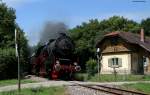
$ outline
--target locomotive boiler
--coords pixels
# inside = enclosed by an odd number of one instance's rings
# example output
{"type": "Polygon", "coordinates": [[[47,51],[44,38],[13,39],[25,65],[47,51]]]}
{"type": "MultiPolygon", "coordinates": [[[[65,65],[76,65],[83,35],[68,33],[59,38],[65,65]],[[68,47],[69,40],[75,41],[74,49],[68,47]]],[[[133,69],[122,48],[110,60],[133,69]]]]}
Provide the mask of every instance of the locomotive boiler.
{"type": "Polygon", "coordinates": [[[75,48],[74,42],[72,41],[70,37],[63,33],[61,33],[58,35],[60,36],[55,39],[50,39],[48,43],[47,44],[42,46],[38,48],[36,52],[32,58],[32,71],[33,73],[38,75],[42,77],[48,77],[52,79],[72,79],[75,72],[80,71],[80,66],[78,65],[79,61],[77,57],[73,52],[74,52],[75,48]]]}

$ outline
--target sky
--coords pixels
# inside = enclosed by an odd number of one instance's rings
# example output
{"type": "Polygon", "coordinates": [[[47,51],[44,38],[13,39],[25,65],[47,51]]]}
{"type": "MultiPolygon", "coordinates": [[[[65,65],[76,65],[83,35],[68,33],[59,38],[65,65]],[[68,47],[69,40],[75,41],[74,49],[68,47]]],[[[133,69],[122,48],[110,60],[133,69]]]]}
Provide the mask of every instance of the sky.
{"type": "Polygon", "coordinates": [[[93,19],[98,19],[100,20],[107,19],[112,16],[116,15],[119,16],[123,16],[129,19],[135,20],[135,21],[139,22],[143,19],[150,17],[150,0],[144,0],[147,2],[131,2],[135,0],[1,0],[4,2],[10,7],[12,7],[16,10],[16,14],[17,18],[16,21],[19,25],[24,31],[29,41],[29,45],[35,45],[37,44],[39,40],[40,32],[41,32],[45,22],[49,21],[58,22],[63,22],[69,27],[67,28],[72,28],[78,25],[82,24],[82,22],[88,22],[88,20],[93,19]]]}

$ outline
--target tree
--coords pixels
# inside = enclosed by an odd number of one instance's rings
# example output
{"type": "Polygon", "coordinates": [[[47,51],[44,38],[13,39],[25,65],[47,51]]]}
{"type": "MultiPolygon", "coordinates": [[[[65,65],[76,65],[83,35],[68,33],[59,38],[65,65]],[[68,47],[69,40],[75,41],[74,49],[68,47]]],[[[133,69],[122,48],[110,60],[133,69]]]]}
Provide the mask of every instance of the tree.
{"type": "Polygon", "coordinates": [[[142,20],[141,25],[144,29],[145,35],[150,36],[150,18],[146,18],[148,19],[142,20]]]}
{"type": "Polygon", "coordinates": [[[0,3],[0,48],[9,47],[13,47],[14,45],[14,31],[16,26],[15,23],[16,16],[15,14],[15,10],[12,8],[8,8],[5,3],[0,3]]]}
{"type": "Polygon", "coordinates": [[[132,20],[128,20],[127,18],[116,16],[112,16],[114,17],[110,17],[110,18],[106,20],[102,20],[100,23],[101,30],[106,31],[112,32],[113,31],[121,31],[130,32],[128,31],[133,32],[137,32],[138,29],[139,31],[140,26],[141,25],[136,22],[132,20]]]}
{"type": "Polygon", "coordinates": [[[29,58],[30,54],[29,50],[28,41],[25,36],[25,34],[22,29],[21,30],[18,26],[18,32],[19,30],[18,35],[19,35],[18,46],[20,56],[21,70],[22,74],[24,72],[28,72],[29,70],[29,64],[30,66],[29,62],[29,58]]]}
{"type": "Polygon", "coordinates": [[[95,39],[96,35],[99,31],[100,29],[99,25],[99,21],[96,19],[92,19],[94,20],[90,20],[89,23],[85,23],[85,22],[81,24],[83,25],[79,26],[78,26],[70,30],[71,35],[70,33],[72,39],[75,41],[76,47],[75,54],[76,52],[78,56],[79,54],[80,63],[81,63],[83,64],[79,64],[83,67],[84,70],[85,68],[85,63],[89,58],[90,57],[94,57],[95,50],[94,46],[95,48],[95,39]]]}

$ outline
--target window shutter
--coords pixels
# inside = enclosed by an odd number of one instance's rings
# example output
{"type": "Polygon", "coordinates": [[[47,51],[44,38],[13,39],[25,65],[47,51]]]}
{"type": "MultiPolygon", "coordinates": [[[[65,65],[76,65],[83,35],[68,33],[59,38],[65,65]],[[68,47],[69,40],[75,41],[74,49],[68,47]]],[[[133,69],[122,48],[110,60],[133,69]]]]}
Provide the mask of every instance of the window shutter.
{"type": "Polygon", "coordinates": [[[118,63],[119,67],[122,67],[122,59],[120,58],[118,58],[118,63]]]}
{"type": "Polygon", "coordinates": [[[108,61],[108,67],[112,67],[112,58],[109,58],[108,61]]]}

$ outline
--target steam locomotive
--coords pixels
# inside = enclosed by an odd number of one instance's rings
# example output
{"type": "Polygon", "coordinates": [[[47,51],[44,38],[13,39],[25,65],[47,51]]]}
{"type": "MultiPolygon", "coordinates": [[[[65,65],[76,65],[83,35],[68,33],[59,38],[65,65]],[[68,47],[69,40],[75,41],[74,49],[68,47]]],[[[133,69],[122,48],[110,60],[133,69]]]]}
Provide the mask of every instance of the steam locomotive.
{"type": "Polygon", "coordinates": [[[58,38],[54,39],[50,39],[48,43],[47,44],[42,46],[38,48],[36,52],[32,58],[32,73],[36,74],[42,77],[49,77],[49,78],[54,80],[59,79],[72,79],[74,73],[80,71],[80,66],[78,65],[79,61],[76,55],[74,54],[73,54],[75,47],[74,43],[71,39],[70,37],[63,33],[60,33],[58,38]]]}

